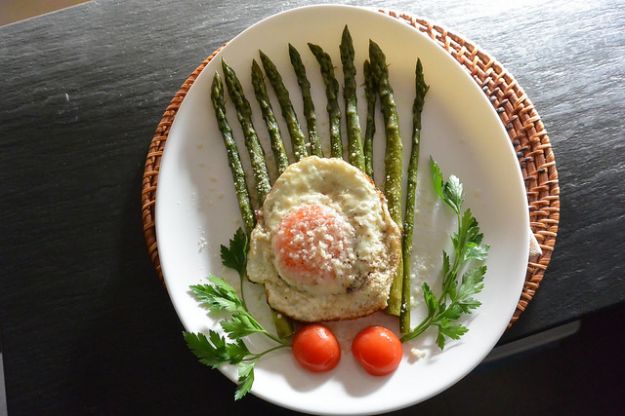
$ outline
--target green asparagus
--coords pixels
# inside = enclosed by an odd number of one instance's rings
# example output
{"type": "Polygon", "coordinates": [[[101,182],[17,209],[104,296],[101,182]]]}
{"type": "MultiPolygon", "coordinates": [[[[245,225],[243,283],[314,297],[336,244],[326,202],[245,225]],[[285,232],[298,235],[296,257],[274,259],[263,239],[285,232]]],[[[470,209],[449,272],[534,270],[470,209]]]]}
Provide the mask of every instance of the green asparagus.
{"type": "Polygon", "coordinates": [[[299,53],[293,45],[289,44],[289,52],[290,60],[296,74],[297,80],[302,93],[304,108],[304,112],[307,124],[308,137],[311,148],[310,153],[315,156],[324,157],[321,149],[319,136],[317,130],[315,109],[311,94],[311,86],[306,74],[306,70],[299,53]]]}
{"type": "Polygon", "coordinates": [[[302,131],[294,109],[290,99],[289,93],[284,84],[282,78],[275,65],[266,54],[259,50],[263,67],[268,78],[277,96],[281,108],[282,114],[286,121],[291,139],[292,147],[296,162],[309,155],[308,154],[305,141],[305,137],[302,131]]]}
{"type": "Polygon", "coordinates": [[[255,225],[255,218],[249,193],[245,179],[245,175],[240,158],[237,146],[232,135],[232,130],[226,117],[225,101],[223,89],[223,85],[220,74],[216,72],[212,83],[211,94],[211,98],[220,132],[222,134],[234,183],[235,191],[246,232],[249,236],[255,225]]]}
{"type": "MultiPolygon", "coordinates": [[[[251,108],[249,103],[245,97],[240,83],[233,69],[222,60],[222,67],[225,75],[226,83],[230,97],[234,104],[237,111],[237,116],[241,125],[244,134],[246,146],[248,150],[255,180],[258,200],[258,206],[262,206],[263,202],[271,187],[265,159],[265,155],[255,131],[251,117],[251,108]]],[[[292,326],[286,317],[272,310],[274,323],[280,337],[288,337],[292,332],[292,326]]],[[[253,224],[249,230],[253,229],[253,224]]]]}
{"type": "MultiPolygon", "coordinates": [[[[402,189],[402,160],[403,154],[402,141],[399,128],[399,118],[393,94],[393,90],[390,84],[385,55],[377,44],[370,40],[369,45],[369,56],[371,68],[377,82],[377,89],[381,104],[382,111],[385,123],[386,139],[385,166],[385,181],[384,190],[391,216],[398,226],[402,227],[401,197],[402,189]]],[[[400,314],[402,293],[403,264],[401,260],[392,284],[388,302],[387,313],[397,316],[400,314]]]]}
{"type": "Polygon", "coordinates": [[[274,115],[273,109],[267,93],[263,74],[256,60],[252,61],[252,82],[257,100],[261,108],[264,119],[270,136],[271,146],[274,156],[278,173],[279,175],[288,167],[289,163],[288,157],[282,139],[279,126],[274,115]]]}
{"type": "Polygon", "coordinates": [[[413,125],[411,151],[410,159],[408,168],[406,200],[402,241],[403,272],[402,293],[402,299],[400,317],[400,331],[403,335],[410,331],[410,312],[411,282],[410,269],[414,223],[416,192],[419,153],[421,132],[421,115],[423,108],[425,96],[429,88],[424,79],[422,65],[419,58],[416,65],[415,82],[415,87],[416,93],[413,105],[413,125]]]}
{"type": "Polygon", "coordinates": [[[238,119],[242,129],[248,151],[256,185],[258,204],[260,207],[271,188],[269,174],[267,168],[264,151],[257,136],[252,120],[252,111],[250,105],[243,92],[243,90],[235,71],[222,60],[222,67],[224,72],[227,89],[230,97],[236,109],[238,119]]]}
{"type": "Polygon", "coordinates": [[[342,34],[342,40],[340,46],[340,53],[344,76],[344,98],[346,118],[348,142],[348,159],[351,164],[364,172],[365,166],[360,125],[357,102],[356,87],[356,70],[354,64],[354,51],[353,42],[348,28],[346,25],[342,34]]]}
{"type": "Polygon", "coordinates": [[[330,56],[319,46],[308,42],[309,48],[315,56],[320,65],[321,71],[326,88],[327,104],[327,109],[330,121],[331,158],[343,158],[343,147],[341,133],[341,113],[338,101],[339,84],[334,75],[334,68],[330,56]]]}
{"type": "Polygon", "coordinates": [[[367,110],[366,127],[363,146],[365,167],[365,172],[374,180],[373,159],[373,140],[375,133],[375,111],[377,96],[377,88],[374,76],[371,71],[370,62],[365,60],[363,69],[365,80],[365,91],[367,102],[367,110]]]}

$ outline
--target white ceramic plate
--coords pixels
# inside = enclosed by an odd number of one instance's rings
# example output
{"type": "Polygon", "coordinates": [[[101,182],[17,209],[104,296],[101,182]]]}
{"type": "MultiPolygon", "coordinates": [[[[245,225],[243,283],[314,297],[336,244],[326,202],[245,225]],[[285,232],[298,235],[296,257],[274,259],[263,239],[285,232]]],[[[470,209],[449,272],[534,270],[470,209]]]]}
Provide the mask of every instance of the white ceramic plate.
{"type": "MultiPolygon", "coordinates": [[[[435,201],[430,185],[428,163],[430,155],[439,162],[444,173],[459,175],[466,188],[466,204],[475,214],[491,247],[484,290],[478,297],[484,304],[463,323],[471,329],[459,342],[451,342],[442,353],[434,343],[434,330],[405,346],[406,355],[397,371],[383,378],[368,376],[355,362],[349,351],[352,337],[372,321],[397,330],[397,321],[381,313],[359,320],[331,324],[343,346],[343,357],[335,371],[317,376],[298,368],[287,349],[267,357],[258,365],[252,393],[275,404],[305,412],[329,414],[359,414],[389,411],[422,401],[452,385],[474,368],[489,352],[503,333],[519,299],[528,257],[528,211],[520,169],[502,124],[484,95],[466,72],[433,41],[402,22],[371,10],[342,6],[316,6],[292,10],[263,20],[237,36],[204,69],[183,101],[172,127],[161,166],[156,204],[156,225],[160,258],[170,298],[187,331],[205,331],[217,324],[188,294],[189,285],[202,282],[211,272],[236,282],[236,275],[220,266],[218,245],[226,243],[241,223],[225,152],[209,98],[212,78],[223,58],[237,71],[255,113],[255,124],[269,156],[268,136],[253,94],[250,78],[251,62],[261,48],[278,66],[303,124],[301,96],[289,61],[287,41],[300,49],[311,83],[322,134],[328,129],[324,88],[316,61],[306,46],[307,41],[320,44],[333,58],[339,83],[343,81],[338,47],[343,27],[348,24],[355,44],[359,86],[363,84],[362,63],[367,56],[368,40],[373,38],[385,52],[399,110],[407,163],[409,151],[415,61],[420,56],[430,88],[424,109],[413,269],[418,273],[413,286],[419,287],[424,280],[440,291],[441,251],[449,246],[449,233],[454,226],[449,210],[435,201]],[[413,346],[427,352],[425,357],[412,363],[408,353],[413,346]]],[[[378,113],[376,140],[376,178],[383,177],[384,134],[382,118],[378,113]]],[[[247,296],[254,303],[253,310],[271,327],[261,289],[249,284],[247,296]]],[[[241,137],[234,110],[228,103],[228,116],[237,138],[241,137]]],[[[413,323],[425,315],[420,301],[413,313],[413,323]]],[[[264,340],[252,339],[251,350],[265,347],[264,340]]],[[[363,125],[365,103],[361,87],[359,105],[363,125]]],[[[249,166],[244,146],[239,142],[244,164],[249,166]]],[[[225,368],[224,373],[234,380],[234,368],[225,368]]],[[[282,133],[288,141],[287,129],[282,123],[282,133]]],[[[280,110],[273,95],[276,115],[280,110]]]]}

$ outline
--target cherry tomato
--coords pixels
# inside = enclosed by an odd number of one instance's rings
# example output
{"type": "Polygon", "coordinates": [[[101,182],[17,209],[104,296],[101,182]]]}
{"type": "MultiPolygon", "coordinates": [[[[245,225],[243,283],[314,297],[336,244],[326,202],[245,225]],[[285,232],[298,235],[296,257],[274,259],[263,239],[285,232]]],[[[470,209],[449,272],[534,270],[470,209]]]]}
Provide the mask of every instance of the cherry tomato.
{"type": "Polygon", "coordinates": [[[352,342],[352,353],[356,359],[369,374],[376,376],[381,376],[386,375],[394,371],[398,366],[401,360],[403,352],[401,343],[397,336],[387,328],[380,326],[370,326],[359,332],[352,342]]]}
{"type": "Polygon", "coordinates": [[[304,368],[313,372],[323,372],[331,370],[336,367],[340,359],[341,353],[340,347],[334,334],[325,326],[318,324],[311,324],[303,327],[297,331],[293,339],[292,348],[294,356],[298,363],[304,368]]]}

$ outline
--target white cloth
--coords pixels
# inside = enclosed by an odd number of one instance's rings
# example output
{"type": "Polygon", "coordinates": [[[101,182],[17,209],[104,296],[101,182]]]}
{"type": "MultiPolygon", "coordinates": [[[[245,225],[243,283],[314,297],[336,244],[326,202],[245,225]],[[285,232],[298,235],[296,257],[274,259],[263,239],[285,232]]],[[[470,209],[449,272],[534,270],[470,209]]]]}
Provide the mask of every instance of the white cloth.
{"type": "Polygon", "coordinates": [[[542,255],[542,251],[540,246],[536,238],[531,230],[530,229],[529,246],[529,256],[532,257],[538,255],[542,255]]]}

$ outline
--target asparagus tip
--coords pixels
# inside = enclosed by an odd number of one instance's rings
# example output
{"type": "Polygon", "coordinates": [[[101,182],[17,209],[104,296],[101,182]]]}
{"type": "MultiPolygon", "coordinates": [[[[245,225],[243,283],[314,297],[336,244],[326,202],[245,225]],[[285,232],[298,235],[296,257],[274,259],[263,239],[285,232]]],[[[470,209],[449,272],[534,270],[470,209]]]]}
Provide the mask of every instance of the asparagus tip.
{"type": "Polygon", "coordinates": [[[370,59],[372,54],[380,55],[380,53],[383,57],[383,53],[379,45],[374,41],[370,39],[369,42],[369,49],[370,59]]]}
{"type": "Polygon", "coordinates": [[[222,67],[224,71],[224,72],[230,70],[231,70],[231,68],[222,57],[221,61],[222,67]]]}
{"type": "Polygon", "coordinates": [[[295,47],[290,43],[288,44],[289,50],[289,56],[292,64],[295,61],[293,60],[297,60],[301,59],[299,53],[295,47]]]}

